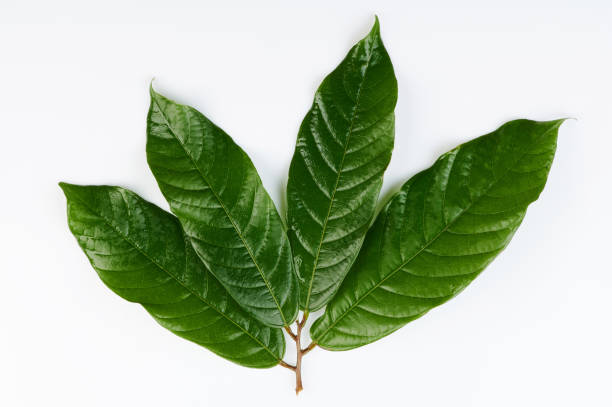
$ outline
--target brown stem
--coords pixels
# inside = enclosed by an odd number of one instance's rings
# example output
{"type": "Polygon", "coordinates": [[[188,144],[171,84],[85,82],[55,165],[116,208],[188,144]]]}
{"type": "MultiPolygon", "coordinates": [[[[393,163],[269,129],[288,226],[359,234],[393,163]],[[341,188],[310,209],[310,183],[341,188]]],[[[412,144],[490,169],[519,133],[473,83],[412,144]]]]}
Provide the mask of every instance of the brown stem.
{"type": "Polygon", "coordinates": [[[294,341],[297,339],[296,334],[294,334],[290,327],[286,326],[284,327],[286,331],[289,335],[294,341]]]}
{"type": "Polygon", "coordinates": [[[301,365],[303,354],[301,347],[301,335],[302,329],[307,317],[305,313],[301,322],[297,322],[297,332],[295,340],[296,344],[297,355],[296,360],[296,368],[295,372],[296,376],[296,386],[295,391],[297,396],[301,390],[303,390],[301,374],[301,365]]]}
{"type": "Polygon", "coordinates": [[[309,346],[303,349],[302,350],[302,355],[304,355],[309,352],[316,347],[316,343],[314,341],[310,343],[309,346]]]}
{"type": "Polygon", "coordinates": [[[296,321],[297,332],[295,333],[287,326],[284,328],[289,335],[296,343],[296,350],[297,354],[295,366],[290,365],[283,361],[280,362],[280,365],[294,371],[296,376],[296,396],[303,389],[301,375],[301,371],[302,357],[317,345],[312,341],[309,346],[303,349],[301,347],[301,333],[308,317],[308,312],[304,312],[302,319],[296,321]]]}
{"type": "Polygon", "coordinates": [[[296,367],[285,362],[285,361],[282,360],[278,363],[282,366],[290,370],[295,371],[296,367]]]}

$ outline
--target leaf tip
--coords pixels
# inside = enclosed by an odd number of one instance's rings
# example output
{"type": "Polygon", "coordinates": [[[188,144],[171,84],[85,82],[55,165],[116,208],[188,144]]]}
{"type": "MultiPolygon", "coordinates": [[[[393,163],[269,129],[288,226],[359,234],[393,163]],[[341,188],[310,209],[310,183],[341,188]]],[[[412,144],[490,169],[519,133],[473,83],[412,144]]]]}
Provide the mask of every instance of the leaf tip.
{"type": "Polygon", "coordinates": [[[555,120],[559,122],[559,125],[563,124],[564,122],[569,120],[578,121],[578,118],[574,117],[572,117],[568,116],[555,120]]]}
{"type": "Polygon", "coordinates": [[[380,33],[380,24],[379,19],[377,15],[375,15],[374,14],[375,20],[374,24],[370,32],[370,35],[379,35],[380,33]]]}
{"type": "Polygon", "coordinates": [[[100,187],[101,186],[84,185],[80,185],[63,182],[59,182],[58,184],[64,193],[64,194],[68,200],[80,199],[85,195],[100,187]]]}
{"type": "Polygon", "coordinates": [[[58,184],[59,186],[62,190],[67,200],[69,201],[75,198],[75,195],[78,191],[79,186],[77,185],[72,184],[64,182],[59,182],[58,184]]]}
{"type": "Polygon", "coordinates": [[[71,184],[61,181],[59,183],[58,181],[58,186],[65,192],[68,190],[71,185],[71,184]]]}
{"type": "Polygon", "coordinates": [[[63,181],[58,183],[59,187],[61,188],[64,193],[66,197],[70,197],[75,190],[80,187],[77,185],[64,182],[63,181]]]}
{"type": "Polygon", "coordinates": [[[153,83],[155,79],[155,77],[153,77],[150,82],[149,87],[149,91],[151,98],[154,98],[157,94],[154,89],[153,87],[153,83]]]}
{"type": "Polygon", "coordinates": [[[573,118],[565,117],[564,118],[556,119],[557,120],[552,120],[548,122],[551,126],[551,128],[557,129],[558,130],[563,123],[567,120],[573,118]]]}

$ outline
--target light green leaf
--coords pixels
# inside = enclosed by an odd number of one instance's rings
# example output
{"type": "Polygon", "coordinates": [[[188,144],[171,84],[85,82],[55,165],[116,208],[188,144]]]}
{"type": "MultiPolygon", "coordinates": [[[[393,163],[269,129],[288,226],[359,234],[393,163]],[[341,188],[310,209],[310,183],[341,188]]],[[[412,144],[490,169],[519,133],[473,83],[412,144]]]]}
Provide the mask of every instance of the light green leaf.
{"type": "Polygon", "coordinates": [[[394,141],[394,109],[397,99],[397,84],[392,65],[381,39],[378,19],[371,32],[353,47],[343,61],[322,83],[316,93],[313,104],[302,123],[290,169],[287,189],[289,234],[300,285],[300,306],[307,310],[315,310],[324,306],[331,298],[347,273],[359,250],[374,213],[385,170],[390,160],[394,141]]]}
{"type": "Polygon", "coordinates": [[[114,292],[128,301],[140,303],[155,319],[159,324],[177,335],[207,348],[219,355],[243,366],[263,368],[276,365],[284,354],[285,344],[282,330],[264,326],[246,314],[215,279],[197,256],[175,217],[126,189],[109,186],[82,186],[60,183],[68,202],[68,220],[70,229],[101,279],[114,292]]]}
{"type": "Polygon", "coordinates": [[[297,280],[293,269],[290,245],[284,227],[273,202],[265,190],[253,164],[244,151],[222,130],[193,108],[178,104],[158,94],[151,89],[151,102],[147,125],[147,154],[148,162],[163,194],[191,240],[196,252],[234,299],[249,313],[268,325],[276,327],[287,326],[295,319],[298,309],[297,280]]]}
{"type": "Polygon", "coordinates": [[[528,205],[537,199],[545,184],[555,153],[558,129],[563,120],[544,122],[517,120],[508,123],[491,133],[461,145],[440,157],[433,166],[410,179],[382,210],[366,237],[362,250],[342,285],[322,316],[311,327],[311,336],[318,345],[331,350],[346,350],[370,343],[387,335],[458,294],[505,248],[523,219],[528,205]]]}

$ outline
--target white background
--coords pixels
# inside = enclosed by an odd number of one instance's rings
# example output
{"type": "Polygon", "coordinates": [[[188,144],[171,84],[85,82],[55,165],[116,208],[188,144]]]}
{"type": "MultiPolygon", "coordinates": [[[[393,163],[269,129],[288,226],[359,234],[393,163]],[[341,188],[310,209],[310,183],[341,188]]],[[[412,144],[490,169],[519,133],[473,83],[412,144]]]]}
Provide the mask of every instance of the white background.
{"type": "MultiPolygon", "coordinates": [[[[95,6],[84,1],[0,1],[0,406],[145,406],[286,405],[529,406],[611,406],[612,276],[610,239],[612,118],[612,8],[609,1],[522,0],[404,1],[208,1],[106,0],[95,6]],[[195,106],[222,127],[250,154],[274,200],[280,205],[297,130],[318,85],[371,26],[374,14],[380,16],[383,38],[394,63],[399,83],[395,152],[384,182],[383,196],[456,144],[490,131],[509,119],[523,117],[542,120],[574,116],[561,127],[558,151],[545,192],[531,208],[509,248],[460,296],[377,343],[347,352],[314,351],[304,359],[304,391],[296,400],[292,373],[283,368],[256,370],[239,367],[158,327],[139,306],[125,302],[103,286],[67,229],[64,198],[56,182],[120,184],[167,208],[146,163],[144,149],[149,83],[154,76],[156,89],[178,101],[195,106]]],[[[291,347],[286,360],[294,360],[291,347]]]]}

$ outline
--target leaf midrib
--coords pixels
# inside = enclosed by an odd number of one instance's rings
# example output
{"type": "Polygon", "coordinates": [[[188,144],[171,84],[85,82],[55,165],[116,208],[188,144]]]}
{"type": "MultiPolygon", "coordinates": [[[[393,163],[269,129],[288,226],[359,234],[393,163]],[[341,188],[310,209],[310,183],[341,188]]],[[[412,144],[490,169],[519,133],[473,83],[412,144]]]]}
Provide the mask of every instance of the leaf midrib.
{"type": "Polygon", "coordinates": [[[318,261],[323,242],[325,237],[328,221],[331,214],[331,211],[343,169],[344,163],[351,137],[359,103],[362,89],[372,57],[373,49],[372,49],[366,63],[365,70],[356,95],[355,103],[347,136],[340,165],[338,171],[335,184],[330,198],[330,202],[323,226],[321,237],[317,250],[313,265],[309,287],[304,307],[307,311],[310,301],[314,279],[318,265],[318,261]]]}
{"type": "MultiPolygon", "coordinates": [[[[509,172],[513,165],[524,157],[526,153],[524,153],[518,158],[512,166],[508,166],[508,169],[503,174],[492,182],[480,196],[473,201],[464,209],[450,222],[428,242],[412,256],[404,262],[378,283],[370,289],[360,298],[338,317],[318,338],[321,339],[350,312],[364,299],[369,296],[372,292],[380,287],[383,283],[394,275],[413,260],[432,244],[469,209],[477,202],[508,172],[509,172]]],[[[557,127],[553,126],[542,134],[540,138],[544,138],[550,131],[554,131],[557,127]]],[[[313,342],[317,343],[317,340],[313,338],[313,342]]]]}
{"type": "MultiPolygon", "coordinates": [[[[237,234],[241,240],[249,255],[253,263],[257,269],[277,307],[281,316],[283,322],[286,327],[288,324],[281,307],[268,281],[256,260],[249,245],[247,243],[237,226],[233,218],[230,214],[225,205],[197,164],[170,124],[167,118],[156,99],[154,97],[153,100],[165,122],[168,128],[202,178],[206,183],[213,194],[223,209],[237,234]]],[[[186,115],[189,129],[191,129],[190,119],[188,115],[186,115]]]]}
{"type": "MultiPolygon", "coordinates": [[[[110,221],[104,216],[93,209],[83,200],[75,199],[77,200],[94,214],[100,218],[120,236],[137,250],[154,265],[174,279],[179,284],[186,290],[197,297],[204,303],[221,315],[257,343],[279,362],[282,359],[273,353],[269,348],[250,333],[211,303],[205,299],[196,291],[188,287],[171,273],[152,258],[148,254],[126,235],[125,235],[110,221]]],[[[270,328],[274,330],[278,328],[270,328]]]]}

